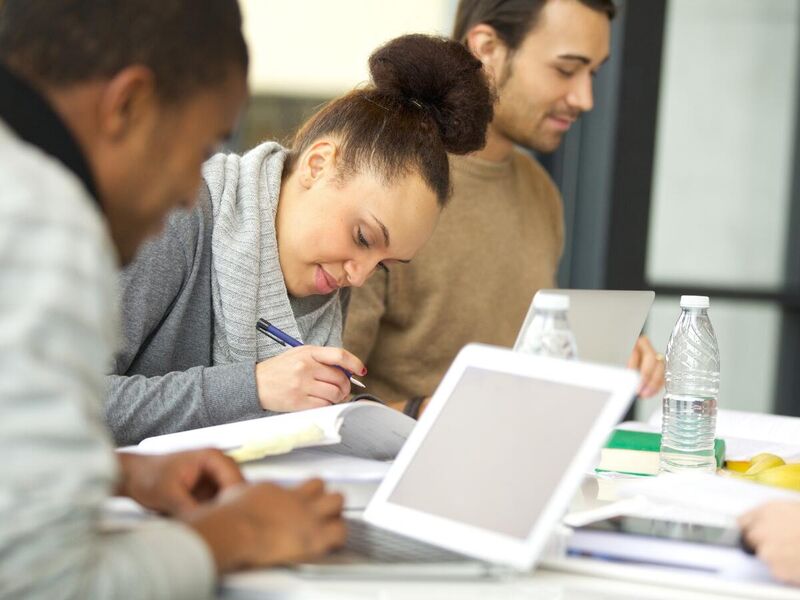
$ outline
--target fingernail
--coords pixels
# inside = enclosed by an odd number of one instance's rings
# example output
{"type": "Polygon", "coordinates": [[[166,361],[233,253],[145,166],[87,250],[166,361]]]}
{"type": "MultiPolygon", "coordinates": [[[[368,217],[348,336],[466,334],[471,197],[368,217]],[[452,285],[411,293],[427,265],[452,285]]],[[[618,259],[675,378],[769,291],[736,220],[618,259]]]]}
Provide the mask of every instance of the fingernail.
{"type": "Polygon", "coordinates": [[[365,376],[367,373],[367,367],[363,368],[360,374],[363,376],[365,376]]]}

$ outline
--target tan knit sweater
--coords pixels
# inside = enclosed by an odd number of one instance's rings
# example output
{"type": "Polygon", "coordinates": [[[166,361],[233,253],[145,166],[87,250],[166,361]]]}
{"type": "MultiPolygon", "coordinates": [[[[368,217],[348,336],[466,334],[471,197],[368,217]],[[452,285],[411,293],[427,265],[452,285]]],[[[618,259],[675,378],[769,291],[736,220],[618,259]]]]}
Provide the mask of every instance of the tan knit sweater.
{"type": "Polygon", "coordinates": [[[561,200],[555,185],[541,166],[526,155],[516,150],[508,160],[498,164],[471,157],[450,157],[454,193],[431,240],[409,265],[392,265],[390,273],[377,272],[362,289],[353,289],[343,344],[367,363],[368,375],[364,379],[369,392],[392,402],[404,402],[414,395],[431,395],[458,351],[469,341],[512,346],[534,293],[540,288],[553,287],[563,244],[563,220],[561,200]]]}

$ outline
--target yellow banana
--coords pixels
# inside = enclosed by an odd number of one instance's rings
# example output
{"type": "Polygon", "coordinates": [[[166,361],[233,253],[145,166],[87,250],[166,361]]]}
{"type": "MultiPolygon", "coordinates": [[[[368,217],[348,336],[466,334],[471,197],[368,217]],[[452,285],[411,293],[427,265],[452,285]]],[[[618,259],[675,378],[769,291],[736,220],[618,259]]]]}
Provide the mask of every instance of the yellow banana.
{"type": "Polygon", "coordinates": [[[774,454],[764,452],[766,453],[760,453],[753,456],[750,460],[751,463],[762,462],[760,461],[767,460],[778,459],[784,462],[782,458],[774,454]]]}
{"type": "Polygon", "coordinates": [[[754,476],[755,481],[766,484],[800,491],[800,463],[793,463],[774,467],[764,470],[754,476]]]}
{"type": "Polygon", "coordinates": [[[739,473],[744,473],[749,469],[751,465],[751,461],[725,461],[725,468],[731,471],[739,473]]]}
{"type": "Polygon", "coordinates": [[[751,459],[749,468],[745,471],[745,475],[752,476],[758,475],[760,473],[779,466],[785,465],[785,461],[781,457],[768,453],[763,453],[755,456],[751,459]]]}

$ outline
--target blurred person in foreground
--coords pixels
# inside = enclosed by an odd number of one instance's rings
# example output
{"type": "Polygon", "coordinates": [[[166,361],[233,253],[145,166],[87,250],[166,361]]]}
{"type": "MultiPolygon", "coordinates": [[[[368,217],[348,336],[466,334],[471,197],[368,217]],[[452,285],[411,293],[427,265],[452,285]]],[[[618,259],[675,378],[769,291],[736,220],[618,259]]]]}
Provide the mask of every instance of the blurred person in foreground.
{"type": "Polygon", "coordinates": [[[233,461],[213,450],[154,457],[115,453],[103,420],[104,377],[118,339],[116,276],[118,266],[130,260],[145,237],[158,231],[171,208],[191,205],[200,183],[200,166],[233,128],[246,98],[247,49],[242,36],[240,11],[235,0],[210,0],[199,5],[188,0],[6,0],[0,7],[0,448],[0,598],[204,598],[214,592],[217,575],[237,568],[283,563],[313,557],[344,541],[340,495],[325,494],[321,483],[313,480],[291,491],[267,484],[247,485],[233,461]],[[157,520],[129,530],[108,530],[101,525],[103,501],[114,493],[129,496],[148,508],[180,517],[176,520],[157,520]]]}

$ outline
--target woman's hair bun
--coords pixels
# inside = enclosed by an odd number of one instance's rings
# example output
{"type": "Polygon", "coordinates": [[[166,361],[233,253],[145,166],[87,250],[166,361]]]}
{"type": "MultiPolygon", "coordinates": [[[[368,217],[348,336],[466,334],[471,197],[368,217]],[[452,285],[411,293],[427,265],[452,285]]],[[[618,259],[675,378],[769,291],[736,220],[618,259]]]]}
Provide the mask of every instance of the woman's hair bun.
{"type": "Polygon", "coordinates": [[[377,94],[392,97],[429,113],[436,123],[445,149],[450,153],[463,154],[478,150],[484,146],[487,127],[492,118],[494,97],[483,70],[481,62],[474,57],[464,45],[446,38],[419,34],[410,34],[393,39],[374,52],[369,59],[369,69],[377,94]]]}

